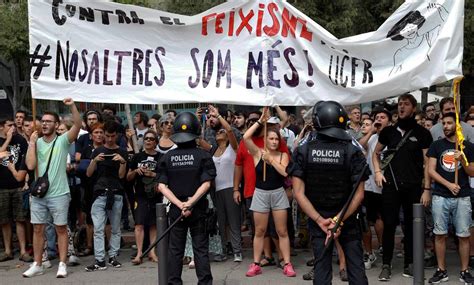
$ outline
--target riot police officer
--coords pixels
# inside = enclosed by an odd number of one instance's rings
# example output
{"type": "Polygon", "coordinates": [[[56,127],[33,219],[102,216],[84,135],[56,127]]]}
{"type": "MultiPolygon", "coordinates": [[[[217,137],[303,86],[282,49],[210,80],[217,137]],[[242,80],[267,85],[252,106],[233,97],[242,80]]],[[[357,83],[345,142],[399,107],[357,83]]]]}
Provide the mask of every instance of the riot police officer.
{"type": "Polygon", "coordinates": [[[310,231],[313,237],[313,249],[316,262],[313,269],[316,277],[312,284],[331,284],[332,276],[332,247],[323,254],[323,249],[330,231],[340,217],[341,210],[348,199],[353,188],[358,187],[346,214],[342,219],[342,227],[335,235],[342,247],[346,257],[348,278],[350,284],[368,284],[364,268],[360,229],[355,214],[363,199],[364,191],[364,182],[368,177],[369,171],[362,173],[365,168],[366,160],[361,150],[353,144],[351,136],[345,131],[347,123],[347,114],[344,109],[339,103],[332,101],[318,102],[313,109],[313,124],[317,131],[316,138],[298,147],[293,156],[293,161],[289,168],[289,173],[292,177],[295,199],[310,219],[309,223],[310,231]],[[363,175],[360,183],[356,185],[359,175],[363,175]]]}
{"type": "Polygon", "coordinates": [[[169,271],[168,284],[183,284],[181,278],[187,231],[190,229],[196,266],[196,274],[198,278],[198,284],[212,284],[213,279],[210,268],[208,252],[209,246],[209,239],[206,230],[206,211],[208,207],[207,200],[204,196],[209,189],[212,181],[216,175],[216,171],[213,160],[209,153],[197,147],[195,140],[199,137],[200,125],[196,116],[189,112],[182,112],[176,118],[174,124],[174,133],[170,138],[178,147],[166,153],[160,161],[159,168],[158,189],[171,203],[169,214],[170,222],[182,217],[184,218],[170,231],[168,256],[169,264],[169,271]]]}

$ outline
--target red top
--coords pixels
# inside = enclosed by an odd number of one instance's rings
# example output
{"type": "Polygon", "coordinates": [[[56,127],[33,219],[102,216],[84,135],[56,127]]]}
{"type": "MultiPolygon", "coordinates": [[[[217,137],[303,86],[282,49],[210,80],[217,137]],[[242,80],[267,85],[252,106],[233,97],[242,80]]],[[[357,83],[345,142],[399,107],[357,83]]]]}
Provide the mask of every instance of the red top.
{"type": "MultiPolygon", "coordinates": [[[[244,198],[248,198],[252,197],[255,190],[256,178],[255,167],[252,155],[249,152],[245,144],[243,138],[239,145],[237,152],[235,163],[236,166],[243,166],[244,186],[244,198]]],[[[257,147],[263,148],[264,144],[263,137],[252,137],[253,141],[257,147]]],[[[289,151],[286,142],[283,140],[280,141],[279,150],[281,152],[286,152],[290,158],[289,151]]]]}

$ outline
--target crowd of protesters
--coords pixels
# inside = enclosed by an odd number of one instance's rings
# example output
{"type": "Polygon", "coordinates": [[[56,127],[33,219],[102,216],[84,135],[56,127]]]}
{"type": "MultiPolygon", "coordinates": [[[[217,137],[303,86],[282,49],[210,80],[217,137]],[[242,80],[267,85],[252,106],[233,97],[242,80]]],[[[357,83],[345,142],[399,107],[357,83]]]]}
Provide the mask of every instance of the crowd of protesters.
{"type": "MultiPolygon", "coordinates": [[[[16,112],[15,117],[2,115],[0,119],[0,222],[2,229],[4,252],[0,257],[0,262],[14,259],[12,237],[15,229],[19,248],[19,259],[30,264],[23,277],[32,277],[43,273],[52,259],[59,258],[57,277],[67,277],[67,265],[78,265],[80,256],[94,255],[95,262],[85,268],[87,272],[122,266],[117,258],[121,247],[121,231],[129,228],[129,212],[133,218],[136,248],[131,264],[138,265],[144,262],[141,257],[146,245],[157,238],[155,203],[168,202],[158,190],[159,162],[163,155],[178,146],[171,140],[176,111],[172,110],[149,117],[145,112],[137,112],[133,118],[133,126],[124,127],[113,105],[104,105],[101,110],[88,110],[81,116],[72,99],[65,99],[64,104],[70,108],[70,113],[61,118],[55,112],[45,112],[38,118],[33,118],[23,111],[16,112]],[[44,199],[29,194],[30,186],[48,170],[49,188],[44,199]]],[[[474,106],[461,116],[465,140],[464,156],[456,148],[455,110],[452,98],[443,98],[439,104],[429,103],[419,108],[413,95],[400,95],[395,111],[378,106],[370,113],[362,113],[360,106],[346,106],[349,121],[347,131],[366,157],[371,173],[365,184],[364,200],[358,216],[363,234],[364,264],[368,271],[381,259],[379,281],[390,281],[394,253],[404,258],[403,277],[413,277],[413,259],[412,204],[421,203],[426,207],[427,219],[425,266],[436,269],[430,283],[437,283],[448,280],[445,258],[446,239],[451,234],[457,237],[461,263],[459,276],[463,281],[473,280],[468,268],[474,265],[474,247],[471,234],[473,192],[470,177],[474,175],[474,106]],[[395,232],[399,225],[403,232],[403,251],[395,253],[395,232]]],[[[216,217],[209,250],[214,254],[212,260],[225,261],[230,254],[235,262],[242,262],[242,231],[249,231],[253,238],[253,261],[246,275],[252,277],[262,273],[265,266],[280,266],[287,277],[296,277],[295,266],[290,262],[293,249],[304,244],[294,242],[298,232],[304,232],[304,217],[293,200],[292,181],[288,171],[294,151],[317,136],[312,121],[312,111],[304,109],[297,115],[291,114],[279,107],[258,109],[251,112],[225,110],[209,105],[195,110],[203,131],[196,144],[211,154],[216,170],[209,197],[216,217]]],[[[341,280],[348,281],[344,250],[336,243],[341,280]]],[[[195,265],[191,251],[187,249],[183,262],[191,267],[195,265]]],[[[314,268],[302,274],[305,280],[314,280],[314,268]]],[[[148,256],[150,262],[160,262],[153,249],[148,256]]],[[[191,240],[188,232],[187,247],[191,247],[191,240]]],[[[309,266],[314,266],[315,259],[307,261],[309,266]]]]}

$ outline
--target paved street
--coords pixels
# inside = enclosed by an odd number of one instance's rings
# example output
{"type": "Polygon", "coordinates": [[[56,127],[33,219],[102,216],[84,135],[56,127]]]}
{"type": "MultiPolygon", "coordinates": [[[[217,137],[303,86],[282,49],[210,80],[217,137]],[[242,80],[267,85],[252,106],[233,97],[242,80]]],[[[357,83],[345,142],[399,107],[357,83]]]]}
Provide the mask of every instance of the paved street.
{"type": "MultiPolygon", "coordinates": [[[[18,254],[16,260],[0,263],[0,284],[120,284],[157,284],[157,267],[155,263],[145,262],[138,266],[131,266],[130,257],[133,252],[130,248],[121,251],[119,259],[123,264],[122,268],[116,269],[109,268],[105,271],[95,272],[85,272],[84,268],[94,261],[92,256],[81,258],[82,265],[74,267],[69,267],[69,277],[65,279],[55,279],[57,269],[58,259],[53,261],[53,268],[47,269],[44,275],[28,279],[22,278],[21,273],[27,268],[28,264],[18,261],[18,254]]],[[[239,264],[229,260],[225,262],[211,264],[212,271],[214,278],[214,284],[256,284],[260,285],[269,284],[275,285],[280,284],[312,284],[311,282],[302,280],[302,275],[310,269],[305,264],[310,257],[310,253],[306,250],[297,250],[297,256],[292,258],[298,276],[294,278],[284,277],[282,270],[275,267],[263,267],[263,274],[252,278],[245,277],[246,270],[251,261],[251,252],[248,248],[244,253],[244,262],[239,264]]],[[[381,259],[378,255],[375,268],[367,271],[370,284],[386,284],[395,285],[412,283],[412,279],[403,278],[401,274],[402,259],[395,257],[392,281],[388,283],[377,282],[377,277],[379,273],[381,259]]],[[[456,253],[450,249],[448,253],[448,270],[450,274],[450,282],[445,284],[461,284],[458,280],[458,261],[456,253]]],[[[195,271],[184,267],[183,278],[185,284],[196,284],[195,271]]],[[[334,262],[333,270],[334,274],[334,284],[348,284],[340,281],[337,274],[337,266],[334,262]]],[[[429,278],[434,270],[425,270],[425,276],[429,278]]]]}

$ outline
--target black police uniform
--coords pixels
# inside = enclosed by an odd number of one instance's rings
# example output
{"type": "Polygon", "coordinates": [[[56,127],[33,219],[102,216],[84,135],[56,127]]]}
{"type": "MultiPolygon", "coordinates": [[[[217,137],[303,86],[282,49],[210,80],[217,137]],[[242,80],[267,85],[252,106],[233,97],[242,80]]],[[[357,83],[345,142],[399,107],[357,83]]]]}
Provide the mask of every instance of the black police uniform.
{"type": "MultiPolygon", "coordinates": [[[[198,133],[199,122],[193,117],[188,117],[181,121],[179,115],[175,121],[175,136],[180,131],[182,136],[176,136],[174,140],[177,144],[178,148],[171,150],[162,157],[159,164],[159,175],[158,182],[168,185],[168,187],[179,200],[184,202],[194,195],[199,187],[205,182],[213,180],[216,175],[216,169],[213,161],[211,155],[207,152],[197,147],[194,139],[198,133]],[[194,129],[196,133],[186,132],[191,129],[194,129]],[[184,121],[183,125],[179,125],[184,121]]],[[[206,231],[206,215],[208,207],[208,202],[206,197],[202,197],[195,205],[190,216],[177,223],[170,232],[168,256],[169,264],[169,271],[168,284],[183,284],[181,277],[183,264],[182,262],[185,249],[187,231],[190,229],[196,268],[196,274],[198,278],[198,284],[212,284],[213,279],[210,268],[209,259],[209,237],[206,231]]],[[[176,205],[172,204],[168,216],[170,221],[174,221],[180,217],[181,211],[176,205]]]]}
{"type": "MultiPolygon", "coordinates": [[[[348,199],[353,188],[366,163],[366,159],[361,150],[348,139],[340,139],[329,136],[335,133],[344,133],[343,129],[332,128],[320,130],[315,139],[299,146],[293,155],[293,160],[289,168],[289,175],[300,178],[305,183],[305,195],[322,218],[332,218],[339,213],[348,199]]],[[[343,249],[346,259],[349,284],[368,284],[363,261],[363,251],[361,241],[361,232],[355,213],[345,221],[338,239],[343,249]]],[[[313,284],[331,284],[332,276],[332,247],[326,252],[325,256],[321,258],[323,252],[326,236],[316,222],[310,219],[309,226],[315,259],[320,261],[315,263],[313,284]]],[[[367,171],[363,175],[361,181],[367,180],[370,173],[367,167],[367,171]]]]}

